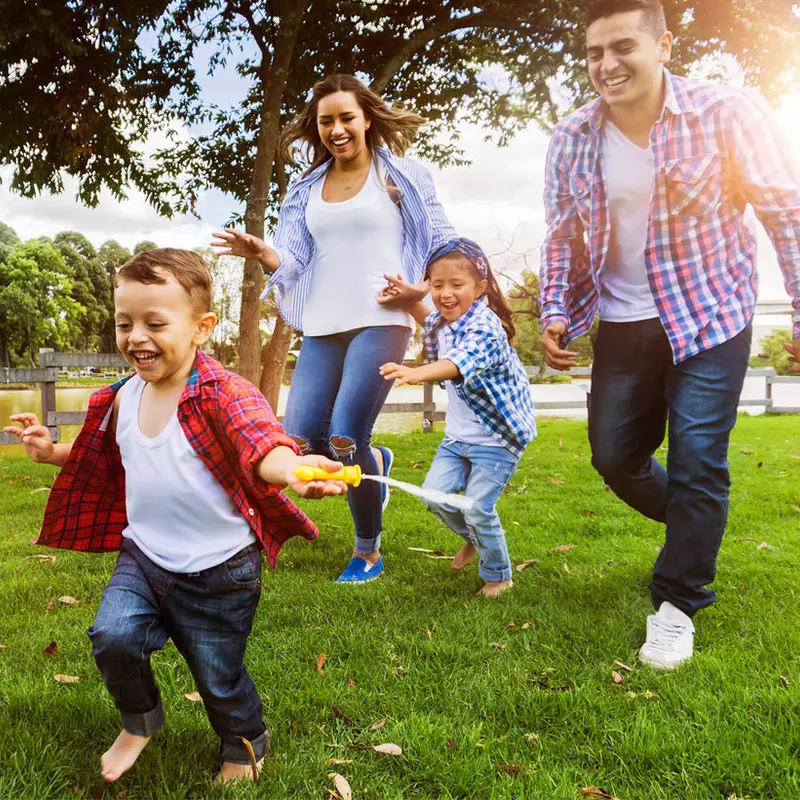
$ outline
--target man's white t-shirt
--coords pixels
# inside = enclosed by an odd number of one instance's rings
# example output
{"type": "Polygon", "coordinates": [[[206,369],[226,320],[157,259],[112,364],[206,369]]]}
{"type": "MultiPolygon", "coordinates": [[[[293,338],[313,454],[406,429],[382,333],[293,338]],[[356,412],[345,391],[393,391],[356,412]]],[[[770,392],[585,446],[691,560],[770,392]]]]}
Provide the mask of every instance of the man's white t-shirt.
{"type": "Polygon", "coordinates": [[[611,227],[610,243],[605,271],[602,277],[599,312],[601,320],[612,322],[632,322],[659,317],[647,276],[644,256],[648,235],[650,203],[655,179],[655,171],[652,147],[641,148],[626,137],[612,121],[606,120],[603,126],[602,142],[605,182],[607,193],[611,227]]]}

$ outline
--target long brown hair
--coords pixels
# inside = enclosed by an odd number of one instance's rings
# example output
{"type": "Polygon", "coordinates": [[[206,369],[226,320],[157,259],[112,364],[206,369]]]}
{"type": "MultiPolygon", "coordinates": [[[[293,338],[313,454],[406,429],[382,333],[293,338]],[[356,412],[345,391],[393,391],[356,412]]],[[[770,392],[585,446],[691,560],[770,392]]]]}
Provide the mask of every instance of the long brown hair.
{"type": "Polygon", "coordinates": [[[279,142],[279,152],[285,163],[296,165],[294,143],[303,141],[306,159],[311,162],[305,174],[309,173],[329,159],[331,155],[320,139],[317,127],[317,113],[320,99],[340,91],[352,93],[370,125],[365,134],[366,144],[374,160],[378,145],[384,145],[395,155],[403,155],[419,128],[429,121],[424,117],[395,105],[389,105],[354,76],[346,74],[333,74],[314,84],[311,97],[300,114],[282,130],[279,142]]]}
{"type": "Polygon", "coordinates": [[[483,275],[472,261],[465,255],[457,251],[451,251],[436,259],[426,268],[429,276],[433,267],[438,263],[449,261],[456,264],[462,269],[468,272],[477,282],[486,279],[488,284],[485,294],[488,306],[499,318],[510,345],[512,345],[516,332],[513,312],[507,302],[491,269],[487,263],[487,275],[483,275]]]}

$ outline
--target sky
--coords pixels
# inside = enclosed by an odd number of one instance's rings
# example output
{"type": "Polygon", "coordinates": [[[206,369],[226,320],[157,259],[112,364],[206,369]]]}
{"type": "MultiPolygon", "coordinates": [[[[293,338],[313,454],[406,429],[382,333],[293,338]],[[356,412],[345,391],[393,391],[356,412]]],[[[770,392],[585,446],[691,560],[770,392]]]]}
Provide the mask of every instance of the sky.
{"type": "MultiPolygon", "coordinates": [[[[538,271],[539,247],[545,235],[543,192],[544,164],[548,135],[533,124],[504,148],[485,140],[486,132],[475,125],[465,124],[462,129],[462,146],[472,165],[459,167],[432,168],[439,198],[459,234],[477,240],[486,251],[496,271],[516,277],[525,266],[538,271]]],[[[112,238],[129,249],[145,238],[159,245],[189,248],[208,245],[213,231],[219,228],[236,208],[232,200],[216,191],[204,194],[198,201],[199,220],[191,216],[161,219],[138,193],[132,191],[126,201],[120,203],[104,193],[97,208],[91,209],[82,206],[75,200],[75,184],[65,180],[66,190],[58,196],[43,195],[34,199],[24,199],[8,191],[10,168],[0,168],[0,220],[13,227],[22,239],[54,235],[63,230],[77,230],[97,246],[112,238]]],[[[788,301],[773,249],[764,232],[760,230],[759,258],[760,300],[788,301]]],[[[800,127],[800,96],[798,92],[778,110],[778,121],[785,129],[800,160],[800,140],[791,134],[800,127]]]]}

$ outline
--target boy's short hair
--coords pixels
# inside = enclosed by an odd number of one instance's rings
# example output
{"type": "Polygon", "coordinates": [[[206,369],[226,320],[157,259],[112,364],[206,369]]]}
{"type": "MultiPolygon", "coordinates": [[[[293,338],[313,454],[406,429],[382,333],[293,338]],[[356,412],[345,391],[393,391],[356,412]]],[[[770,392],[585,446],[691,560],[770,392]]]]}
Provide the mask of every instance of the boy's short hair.
{"type": "Polygon", "coordinates": [[[641,27],[649,32],[657,41],[667,30],[667,25],[663,7],[660,0],[595,0],[588,8],[586,19],[586,28],[596,21],[620,13],[625,13],[633,11],[641,11],[641,27]]]}
{"type": "Polygon", "coordinates": [[[204,259],[196,252],[174,248],[158,248],[142,251],[134,256],[121,267],[115,276],[114,285],[118,287],[120,279],[132,280],[145,284],[166,284],[166,279],[155,270],[159,268],[171,274],[185,290],[196,313],[203,314],[211,310],[212,296],[212,278],[211,273],[204,259]]]}

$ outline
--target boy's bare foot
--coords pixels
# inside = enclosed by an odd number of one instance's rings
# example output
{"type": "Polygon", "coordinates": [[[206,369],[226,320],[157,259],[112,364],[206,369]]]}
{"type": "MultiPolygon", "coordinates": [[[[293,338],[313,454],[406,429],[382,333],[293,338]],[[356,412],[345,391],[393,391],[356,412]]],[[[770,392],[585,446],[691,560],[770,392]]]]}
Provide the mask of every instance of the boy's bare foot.
{"type": "MultiPolygon", "coordinates": [[[[248,781],[252,782],[255,780],[251,764],[242,764],[224,761],[220,770],[214,778],[214,785],[225,784],[229,784],[240,781],[248,781]]],[[[258,775],[260,775],[264,760],[263,758],[256,763],[258,775]]]]}
{"type": "Polygon", "coordinates": [[[492,598],[496,597],[504,591],[513,587],[513,580],[509,579],[504,581],[494,582],[486,582],[484,586],[476,593],[477,596],[481,596],[487,598],[492,598]]]}
{"type": "Polygon", "coordinates": [[[114,782],[133,766],[142,751],[152,737],[137,735],[123,730],[112,745],[101,757],[101,775],[107,782],[114,782]]]}
{"type": "Polygon", "coordinates": [[[456,555],[451,563],[451,568],[454,570],[459,571],[463,569],[472,562],[476,554],[476,549],[471,543],[466,542],[456,555]]]}

